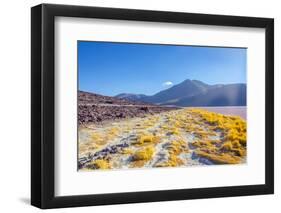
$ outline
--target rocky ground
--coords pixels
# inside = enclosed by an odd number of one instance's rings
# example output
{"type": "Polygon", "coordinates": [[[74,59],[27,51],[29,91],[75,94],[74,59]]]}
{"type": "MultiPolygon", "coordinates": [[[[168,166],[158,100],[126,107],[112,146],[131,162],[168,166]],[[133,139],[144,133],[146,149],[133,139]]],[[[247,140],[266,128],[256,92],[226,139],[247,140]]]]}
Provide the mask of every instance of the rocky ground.
{"type": "Polygon", "coordinates": [[[79,91],[78,96],[78,119],[79,125],[84,125],[90,123],[100,123],[106,121],[111,121],[129,118],[140,117],[144,117],[149,115],[153,115],[158,113],[173,110],[178,108],[174,107],[163,107],[142,102],[131,101],[112,97],[104,96],[86,92],[79,91]]]}
{"type": "Polygon", "coordinates": [[[78,166],[78,170],[115,169],[140,168],[163,167],[179,167],[220,164],[238,164],[246,162],[246,121],[238,116],[230,116],[199,109],[177,109],[179,110],[165,111],[141,117],[125,118],[111,122],[104,122],[88,123],[79,127],[79,143],[78,166]]]}

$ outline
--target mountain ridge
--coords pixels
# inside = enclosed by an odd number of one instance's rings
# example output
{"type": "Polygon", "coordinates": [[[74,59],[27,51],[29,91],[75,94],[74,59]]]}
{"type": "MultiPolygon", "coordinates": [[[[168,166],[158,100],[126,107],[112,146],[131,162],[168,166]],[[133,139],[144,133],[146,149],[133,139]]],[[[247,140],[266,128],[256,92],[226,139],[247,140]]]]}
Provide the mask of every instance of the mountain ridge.
{"type": "Polygon", "coordinates": [[[194,80],[186,79],[186,80],[167,89],[158,92],[153,95],[149,96],[142,94],[123,93],[113,97],[115,97],[129,100],[146,102],[148,103],[160,105],[173,105],[185,107],[186,106],[246,106],[246,84],[244,83],[218,84],[210,85],[198,80],[194,80]]]}

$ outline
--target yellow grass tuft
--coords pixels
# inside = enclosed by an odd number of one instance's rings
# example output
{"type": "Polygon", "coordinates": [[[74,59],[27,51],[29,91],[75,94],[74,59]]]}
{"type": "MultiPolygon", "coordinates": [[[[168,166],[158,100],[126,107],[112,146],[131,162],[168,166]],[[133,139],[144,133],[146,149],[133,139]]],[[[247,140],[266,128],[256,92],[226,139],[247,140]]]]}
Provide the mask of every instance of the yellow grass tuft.
{"type": "Polygon", "coordinates": [[[132,149],[128,148],[124,148],[121,152],[121,154],[125,154],[130,155],[134,153],[134,151],[132,149]]]}
{"type": "Polygon", "coordinates": [[[169,133],[175,135],[179,135],[180,133],[178,128],[174,127],[169,129],[169,133]]]}
{"type": "Polygon", "coordinates": [[[87,165],[88,168],[93,169],[100,169],[104,170],[107,169],[111,169],[109,162],[105,160],[101,159],[96,159],[98,160],[95,160],[91,162],[87,165]]]}
{"type": "Polygon", "coordinates": [[[233,146],[231,142],[229,141],[226,142],[222,145],[220,149],[226,151],[231,151],[233,148],[233,146]]]}
{"type": "Polygon", "coordinates": [[[175,167],[183,165],[184,163],[178,156],[174,154],[170,154],[168,160],[165,162],[160,163],[154,166],[157,167],[175,167]]]}
{"type": "Polygon", "coordinates": [[[159,142],[160,142],[160,137],[150,134],[142,134],[144,135],[140,135],[137,140],[136,143],[136,144],[140,145],[149,144],[155,144],[159,142]]]}
{"type": "Polygon", "coordinates": [[[153,146],[147,146],[149,147],[144,147],[146,148],[138,150],[134,153],[133,157],[133,161],[137,161],[142,160],[147,161],[151,160],[154,154],[155,150],[153,146]]]}
{"type": "Polygon", "coordinates": [[[106,143],[105,139],[103,138],[101,134],[97,132],[93,132],[91,136],[91,138],[94,143],[98,145],[102,145],[106,143]]]}
{"type": "Polygon", "coordinates": [[[119,128],[115,127],[114,127],[110,129],[109,130],[107,134],[109,134],[113,136],[117,136],[119,134],[120,130],[119,128]]]}
{"type": "Polygon", "coordinates": [[[239,164],[241,162],[241,158],[234,156],[231,155],[226,153],[217,154],[209,153],[202,151],[196,151],[196,154],[199,156],[204,157],[210,160],[215,163],[220,164],[239,164]]]}
{"type": "Polygon", "coordinates": [[[187,127],[187,131],[191,131],[197,136],[199,141],[193,142],[192,145],[196,147],[195,151],[199,156],[207,158],[215,163],[220,164],[236,164],[241,162],[244,156],[246,156],[246,144],[247,142],[246,137],[247,133],[246,122],[238,116],[227,116],[217,113],[209,112],[205,110],[197,109],[193,109],[189,111],[194,118],[199,117],[199,121],[204,122],[205,124],[205,131],[198,131],[195,126],[187,127]],[[209,140],[209,136],[215,136],[220,133],[223,137],[219,140],[209,140]]]}
{"type": "Polygon", "coordinates": [[[161,166],[164,167],[175,167],[183,165],[183,162],[178,156],[171,154],[169,157],[168,161],[162,164],[161,166]]]}
{"type": "Polygon", "coordinates": [[[179,154],[183,152],[183,151],[188,152],[188,148],[186,143],[184,142],[186,141],[180,140],[174,140],[176,141],[172,141],[168,147],[167,145],[168,152],[171,154],[179,155],[179,154]]]}
{"type": "Polygon", "coordinates": [[[139,168],[144,166],[145,164],[146,163],[153,158],[153,157],[155,150],[153,146],[149,146],[142,149],[137,150],[133,155],[132,157],[132,161],[130,167],[133,168],[139,168]]]}

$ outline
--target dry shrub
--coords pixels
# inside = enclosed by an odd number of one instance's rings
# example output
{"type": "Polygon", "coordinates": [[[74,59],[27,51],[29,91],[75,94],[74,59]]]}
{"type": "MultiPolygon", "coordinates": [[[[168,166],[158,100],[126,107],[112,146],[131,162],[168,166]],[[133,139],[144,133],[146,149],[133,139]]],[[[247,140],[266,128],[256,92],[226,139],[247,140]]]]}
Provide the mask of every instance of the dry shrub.
{"type": "Polygon", "coordinates": [[[188,152],[188,148],[186,142],[182,140],[174,140],[176,141],[172,141],[167,147],[169,154],[173,154],[178,155],[183,152],[183,151],[188,152]]]}
{"type": "Polygon", "coordinates": [[[241,146],[240,142],[238,140],[234,140],[233,142],[232,140],[232,144],[233,148],[240,148],[241,146]]]}
{"type": "Polygon", "coordinates": [[[134,154],[133,157],[133,161],[138,161],[142,160],[147,161],[151,160],[153,156],[155,151],[154,147],[150,146],[149,146],[147,147],[146,147],[142,149],[137,150],[134,154]]]}
{"type": "Polygon", "coordinates": [[[169,134],[175,135],[179,135],[180,133],[178,128],[174,127],[170,128],[169,127],[169,132],[168,130],[169,134]]]}
{"type": "Polygon", "coordinates": [[[131,168],[139,168],[144,166],[148,161],[152,159],[155,151],[154,147],[150,146],[149,146],[142,149],[137,150],[132,156],[132,161],[130,165],[131,168]]]}
{"type": "Polygon", "coordinates": [[[219,154],[209,153],[202,151],[198,150],[200,151],[196,151],[196,153],[197,155],[208,159],[215,163],[220,164],[239,164],[241,162],[241,158],[237,157],[227,153],[221,153],[219,154]]]}
{"type": "Polygon", "coordinates": [[[237,148],[232,150],[235,154],[236,155],[242,157],[246,156],[246,151],[247,150],[243,149],[239,148],[241,149],[237,148]]]}
{"type": "Polygon", "coordinates": [[[160,142],[160,137],[150,134],[142,134],[144,135],[140,135],[137,140],[135,144],[141,145],[148,144],[155,144],[159,142],[160,142]]]}
{"type": "Polygon", "coordinates": [[[212,143],[208,140],[200,141],[202,140],[198,141],[195,141],[191,143],[194,147],[201,148],[210,148],[214,146],[213,143],[212,143]]]}
{"type": "Polygon", "coordinates": [[[137,160],[139,161],[134,161],[130,164],[130,168],[140,168],[144,166],[147,161],[143,160],[137,160]]]}
{"type": "Polygon", "coordinates": [[[98,159],[96,160],[95,160],[91,162],[87,165],[87,168],[92,169],[100,169],[104,170],[106,169],[110,169],[111,167],[108,161],[102,159],[98,159]]]}
{"type": "Polygon", "coordinates": [[[198,152],[205,157],[214,161],[218,163],[239,163],[246,154],[247,133],[247,129],[246,122],[238,116],[227,116],[217,113],[210,112],[203,110],[195,109],[191,110],[194,116],[198,115],[206,124],[210,125],[209,129],[213,130],[214,132],[219,131],[222,136],[222,139],[220,143],[211,143],[210,145],[204,136],[201,132],[195,132],[195,135],[199,136],[201,142],[194,142],[193,145],[198,148],[198,152]],[[220,148],[213,148],[218,147],[220,148]]]}
{"type": "Polygon", "coordinates": [[[170,154],[168,160],[165,162],[160,163],[154,166],[157,167],[175,167],[183,165],[184,163],[178,156],[174,154],[170,154]]]}
{"type": "Polygon", "coordinates": [[[99,145],[104,145],[106,143],[105,138],[102,136],[103,135],[97,132],[93,132],[91,136],[92,141],[96,144],[99,145]]]}
{"type": "Polygon", "coordinates": [[[113,128],[109,129],[110,130],[106,133],[113,136],[118,136],[118,135],[120,131],[120,129],[116,127],[111,127],[113,128]]]}
{"type": "Polygon", "coordinates": [[[134,151],[132,149],[128,148],[124,148],[123,150],[122,148],[121,154],[125,154],[130,155],[134,153],[134,151]]]}
{"type": "Polygon", "coordinates": [[[231,142],[229,141],[228,141],[223,144],[222,145],[220,149],[224,151],[231,151],[233,148],[233,146],[231,142]]]}

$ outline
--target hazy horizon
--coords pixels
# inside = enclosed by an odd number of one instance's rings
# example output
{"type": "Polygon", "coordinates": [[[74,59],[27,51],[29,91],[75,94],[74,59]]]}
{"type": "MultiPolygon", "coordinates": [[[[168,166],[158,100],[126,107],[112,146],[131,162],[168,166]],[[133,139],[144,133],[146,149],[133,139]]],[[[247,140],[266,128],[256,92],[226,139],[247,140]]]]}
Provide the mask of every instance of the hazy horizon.
{"type": "MultiPolygon", "coordinates": [[[[116,96],[122,94],[128,94],[143,95],[152,96],[161,91],[171,88],[173,86],[166,88],[155,93],[151,95],[149,95],[142,93],[137,93],[139,94],[129,92],[125,92],[112,95],[106,95],[105,96],[115,97],[116,96]]],[[[79,91],[93,93],[100,95],[103,95],[105,94],[98,93],[94,91],[83,90],[79,89],[79,91]]],[[[194,79],[186,79],[181,82],[179,84],[185,81],[185,80],[198,81],[200,80],[194,79]]],[[[219,85],[222,83],[218,83],[216,84],[207,84],[211,86],[217,85],[219,85]]],[[[246,83],[229,83],[232,84],[245,84],[246,86],[246,83]]],[[[178,85],[176,84],[172,86],[178,85]]],[[[203,83],[205,83],[204,81],[203,83]]]]}

